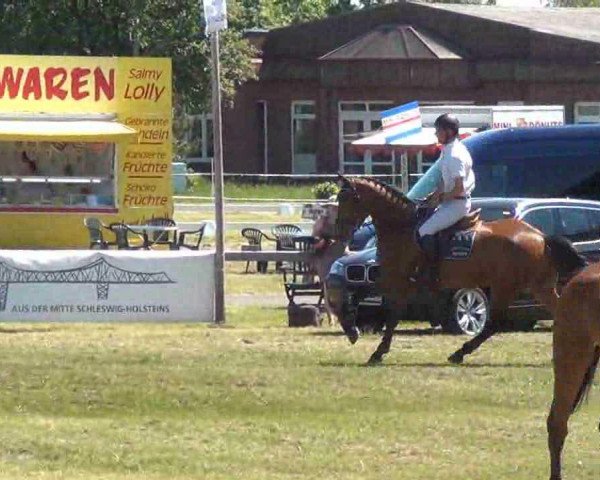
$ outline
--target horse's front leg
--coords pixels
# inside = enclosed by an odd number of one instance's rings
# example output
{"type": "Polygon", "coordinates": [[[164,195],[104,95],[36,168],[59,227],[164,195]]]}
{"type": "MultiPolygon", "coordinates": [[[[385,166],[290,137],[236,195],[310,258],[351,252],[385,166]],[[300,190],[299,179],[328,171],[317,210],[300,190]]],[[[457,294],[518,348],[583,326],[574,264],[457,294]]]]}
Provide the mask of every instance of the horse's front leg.
{"type": "Polygon", "coordinates": [[[477,349],[486,341],[494,335],[506,321],[508,305],[513,301],[512,289],[497,289],[491,291],[491,315],[481,332],[477,335],[463,344],[463,346],[454,353],[448,357],[448,361],[452,363],[459,364],[463,362],[465,356],[472,353],[477,349]]]}
{"type": "Polygon", "coordinates": [[[393,334],[399,322],[398,314],[399,310],[394,306],[384,301],[385,328],[382,340],[375,351],[369,359],[368,364],[377,364],[381,363],[383,359],[383,355],[387,354],[390,350],[393,334]]]}
{"type": "Polygon", "coordinates": [[[498,315],[494,315],[493,311],[491,317],[485,325],[482,331],[477,335],[468,341],[464,343],[462,347],[448,357],[448,361],[455,364],[461,364],[464,360],[464,356],[470,354],[478,348],[487,340],[497,332],[496,322],[498,315]],[[493,320],[495,316],[496,320],[493,320]]]}

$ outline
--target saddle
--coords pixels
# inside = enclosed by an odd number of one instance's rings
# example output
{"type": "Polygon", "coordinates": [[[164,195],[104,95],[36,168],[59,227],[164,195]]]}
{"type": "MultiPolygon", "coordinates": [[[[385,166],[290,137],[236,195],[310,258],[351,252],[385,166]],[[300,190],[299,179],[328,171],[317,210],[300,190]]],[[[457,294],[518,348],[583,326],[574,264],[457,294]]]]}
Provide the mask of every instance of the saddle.
{"type": "MultiPolygon", "coordinates": [[[[481,222],[480,214],[482,209],[476,209],[465,216],[457,222],[437,234],[437,241],[438,255],[440,259],[453,260],[467,259],[470,256],[475,239],[476,228],[481,222]]],[[[434,210],[428,208],[420,217],[419,226],[423,223],[433,214],[434,210]]]]}
{"type": "Polygon", "coordinates": [[[469,213],[460,220],[453,225],[439,233],[441,234],[448,235],[452,235],[457,232],[460,232],[473,229],[481,222],[480,216],[481,212],[481,207],[469,213]]]}

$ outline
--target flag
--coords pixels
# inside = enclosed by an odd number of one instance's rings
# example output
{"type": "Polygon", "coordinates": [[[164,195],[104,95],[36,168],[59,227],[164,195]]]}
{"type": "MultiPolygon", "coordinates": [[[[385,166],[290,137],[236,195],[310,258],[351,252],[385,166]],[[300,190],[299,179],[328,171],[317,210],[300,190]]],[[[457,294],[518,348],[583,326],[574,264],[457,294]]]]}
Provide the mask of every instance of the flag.
{"type": "Polygon", "coordinates": [[[422,132],[422,123],[421,114],[418,101],[414,101],[403,105],[398,106],[388,110],[381,112],[381,120],[386,143],[390,143],[401,138],[416,134],[422,132]]]}

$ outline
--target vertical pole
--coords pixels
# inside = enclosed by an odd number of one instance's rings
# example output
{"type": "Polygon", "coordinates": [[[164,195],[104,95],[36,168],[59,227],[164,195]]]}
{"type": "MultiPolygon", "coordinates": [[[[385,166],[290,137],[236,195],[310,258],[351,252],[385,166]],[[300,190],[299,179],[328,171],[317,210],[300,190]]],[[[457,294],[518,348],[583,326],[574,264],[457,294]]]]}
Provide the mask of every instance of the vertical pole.
{"type": "Polygon", "coordinates": [[[408,156],[408,152],[404,151],[401,157],[401,190],[405,195],[409,189],[409,179],[408,156]]]}
{"type": "Polygon", "coordinates": [[[263,151],[264,157],[264,173],[267,174],[269,173],[268,164],[268,104],[266,100],[263,103],[263,122],[264,128],[263,135],[264,153],[263,151]]]}
{"type": "Polygon", "coordinates": [[[224,294],[224,241],[223,176],[222,145],[221,103],[220,82],[219,39],[219,32],[215,31],[211,36],[211,47],[212,67],[211,71],[212,85],[213,129],[214,140],[214,166],[213,183],[215,202],[215,221],[216,225],[215,240],[216,244],[215,267],[215,323],[225,323],[224,294]]]}
{"type": "Polygon", "coordinates": [[[392,164],[392,183],[395,187],[396,185],[396,150],[392,148],[391,152],[392,164]]]}

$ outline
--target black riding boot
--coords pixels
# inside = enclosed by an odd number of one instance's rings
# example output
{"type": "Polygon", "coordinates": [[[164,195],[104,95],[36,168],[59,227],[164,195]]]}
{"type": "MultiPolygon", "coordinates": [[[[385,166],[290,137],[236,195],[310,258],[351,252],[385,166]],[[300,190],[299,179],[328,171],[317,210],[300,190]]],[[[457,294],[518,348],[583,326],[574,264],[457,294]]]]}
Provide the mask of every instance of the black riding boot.
{"type": "Polygon", "coordinates": [[[423,253],[421,261],[417,268],[417,270],[411,279],[413,281],[421,285],[431,288],[436,288],[439,281],[439,252],[437,235],[425,235],[418,240],[423,253]]]}

